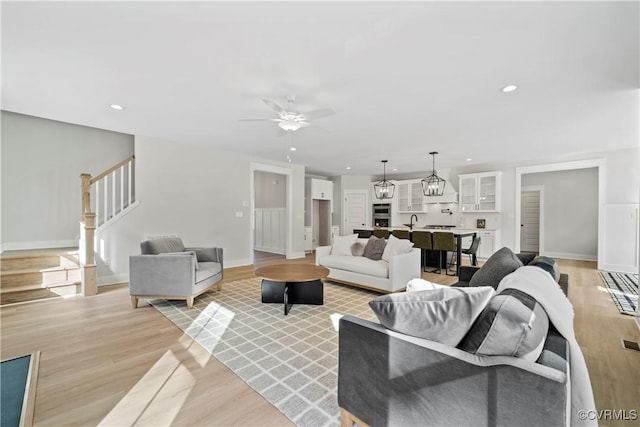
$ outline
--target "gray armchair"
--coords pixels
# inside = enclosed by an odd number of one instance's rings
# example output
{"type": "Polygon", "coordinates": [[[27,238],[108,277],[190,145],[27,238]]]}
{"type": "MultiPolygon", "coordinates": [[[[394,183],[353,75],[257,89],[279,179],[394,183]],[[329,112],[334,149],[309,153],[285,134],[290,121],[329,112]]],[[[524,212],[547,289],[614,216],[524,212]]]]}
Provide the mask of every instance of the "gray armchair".
{"type": "Polygon", "coordinates": [[[130,256],[130,276],[129,287],[133,307],[137,308],[139,298],[154,299],[172,299],[185,300],[189,309],[193,307],[194,298],[205,292],[217,284],[217,290],[222,290],[223,266],[223,249],[218,247],[204,248],[185,248],[180,238],[161,238],[141,242],[141,255],[130,256]]]}

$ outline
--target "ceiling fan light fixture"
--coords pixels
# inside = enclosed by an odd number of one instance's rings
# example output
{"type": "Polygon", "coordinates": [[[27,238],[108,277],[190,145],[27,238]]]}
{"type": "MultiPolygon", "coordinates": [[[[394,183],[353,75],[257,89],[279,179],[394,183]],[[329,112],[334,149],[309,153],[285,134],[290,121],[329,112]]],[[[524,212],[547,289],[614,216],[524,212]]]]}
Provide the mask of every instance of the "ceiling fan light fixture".
{"type": "Polygon", "coordinates": [[[391,199],[393,198],[395,190],[395,184],[387,180],[386,179],[386,166],[387,160],[382,160],[383,166],[383,179],[375,184],[374,185],[374,189],[375,197],[380,200],[391,199]]]}
{"type": "Polygon", "coordinates": [[[446,180],[438,176],[435,167],[435,156],[439,152],[431,152],[429,153],[433,158],[433,163],[432,174],[425,178],[421,180],[421,183],[423,191],[423,195],[429,197],[442,196],[444,193],[444,189],[446,184],[446,180]]]}
{"type": "Polygon", "coordinates": [[[302,124],[296,121],[288,120],[280,120],[278,124],[279,127],[286,131],[295,131],[301,128],[302,124]]]}

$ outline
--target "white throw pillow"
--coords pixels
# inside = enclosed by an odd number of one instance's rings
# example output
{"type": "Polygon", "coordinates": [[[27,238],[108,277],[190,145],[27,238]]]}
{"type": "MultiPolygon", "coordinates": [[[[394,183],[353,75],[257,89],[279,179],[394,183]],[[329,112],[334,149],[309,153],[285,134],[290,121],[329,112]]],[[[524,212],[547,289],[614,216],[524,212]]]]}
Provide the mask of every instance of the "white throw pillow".
{"type": "Polygon", "coordinates": [[[399,239],[392,235],[390,235],[387,241],[384,251],[382,255],[382,259],[390,263],[392,257],[398,254],[408,253],[414,245],[412,242],[407,239],[399,239]]]}
{"type": "Polygon", "coordinates": [[[420,278],[416,278],[411,280],[407,283],[406,290],[408,292],[420,291],[425,290],[431,290],[440,288],[447,287],[447,286],[434,283],[420,278]]]}
{"type": "Polygon", "coordinates": [[[331,255],[341,255],[352,256],[352,247],[356,242],[358,235],[353,233],[353,235],[341,236],[335,236],[331,251],[331,255]]]}

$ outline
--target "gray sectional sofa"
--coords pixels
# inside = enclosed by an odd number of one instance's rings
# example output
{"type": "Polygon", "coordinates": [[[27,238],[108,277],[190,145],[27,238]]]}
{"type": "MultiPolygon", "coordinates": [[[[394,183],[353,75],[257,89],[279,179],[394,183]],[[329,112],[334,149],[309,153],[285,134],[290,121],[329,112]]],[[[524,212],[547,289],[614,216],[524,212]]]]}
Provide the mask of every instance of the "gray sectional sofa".
{"type": "Polygon", "coordinates": [[[595,421],[580,416],[595,407],[586,364],[573,332],[573,308],[553,274],[531,265],[524,266],[521,260],[505,247],[481,268],[474,270],[478,281],[491,280],[476,287],[470,278],[457,286],[414,292],[405,292],[381,296],[369,304],[380,320],[380,324],[351,316],[341,317],[339,324],[339,357],[338,398],[343,426],[354,424],[377,426],[553,426],[598,425],[595,421]]]}

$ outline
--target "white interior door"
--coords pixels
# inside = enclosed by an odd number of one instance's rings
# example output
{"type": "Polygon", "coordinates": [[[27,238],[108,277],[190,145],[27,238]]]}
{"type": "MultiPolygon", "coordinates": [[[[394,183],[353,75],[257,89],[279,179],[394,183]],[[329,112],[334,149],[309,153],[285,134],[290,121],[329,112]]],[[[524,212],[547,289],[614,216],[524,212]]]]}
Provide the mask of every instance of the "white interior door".
{"type": "Polygon", "coordinates": [[[347,235],[352,234],[354,229],[365,227],[367,223],[367,193],[364,191],[345,191],[344,208],[344,227],[342,231],[342,235],[347,235]]]}
{"type": "Polygon", "coordinates": [[[542,188],[527,187],[523,187],[521,194],[521,217],[520,250],[523,252],[529,252],[540,253],[541,218],[542,188]]]}

